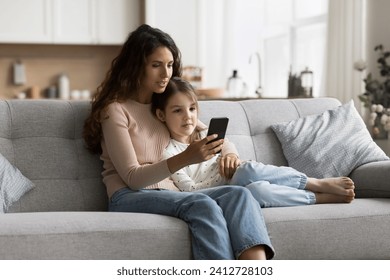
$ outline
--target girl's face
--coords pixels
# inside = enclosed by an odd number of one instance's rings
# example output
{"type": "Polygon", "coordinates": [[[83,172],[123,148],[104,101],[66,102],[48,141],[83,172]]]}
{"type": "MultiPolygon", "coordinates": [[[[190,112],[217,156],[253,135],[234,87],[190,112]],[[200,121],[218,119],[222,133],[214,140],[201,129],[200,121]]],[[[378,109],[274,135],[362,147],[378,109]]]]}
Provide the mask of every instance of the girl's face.
{"type": "Polygon", "coordinates": [[[139,93],[139,100],[146,103],[150,103],[153,92],[158,93],[163,93],[172,75],[173,70],[172,66],[174,62],[172,52],[166,47],[158,47],[147,59],[145,66],[145,70],[144,75],[141,81],[141,85],[139,93]]]}
{"type": "Polygon", "coordinates": [[[157,110],[157,116],[161,121],[165,122],[170,132],[172,138],[182,143],[190,144],[190,137],[194,131],[197,125],[198,119],[198,112],[196,102],[190,97],[183,93],[179,92],[171,96],[164,111],[157,110]]]}

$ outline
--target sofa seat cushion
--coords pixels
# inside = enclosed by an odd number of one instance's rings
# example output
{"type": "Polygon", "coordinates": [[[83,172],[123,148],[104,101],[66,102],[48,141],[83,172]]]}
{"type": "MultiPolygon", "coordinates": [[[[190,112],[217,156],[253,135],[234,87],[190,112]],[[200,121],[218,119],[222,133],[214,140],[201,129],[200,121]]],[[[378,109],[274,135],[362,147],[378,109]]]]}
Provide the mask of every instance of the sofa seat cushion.
{"type": "Polygon", "coordinates": [[[390,239],[386,237],[390,227],[390,203],[388,199],[378,198],[366,198],[364,199],[356,199],[350,204],[321,204],[306,206],[271,208],[263,209],[264,214],[271,240],[276,252],[275,259],[309,259],[313,260],[320,259],[390,259],[390,239]]]}
{"type": "Polygon", "coordinates": [[[181,220],[171,217],[159,215],[131,213],[93,212],[41,212],[39,213],[15,213],[2,215],[0,219],[0,237],[1,251],[8,253],[2,254],[0,258],[13,259],[161,259],[191,259],[191,246],[190,235],[187,224],[181,220]]]}

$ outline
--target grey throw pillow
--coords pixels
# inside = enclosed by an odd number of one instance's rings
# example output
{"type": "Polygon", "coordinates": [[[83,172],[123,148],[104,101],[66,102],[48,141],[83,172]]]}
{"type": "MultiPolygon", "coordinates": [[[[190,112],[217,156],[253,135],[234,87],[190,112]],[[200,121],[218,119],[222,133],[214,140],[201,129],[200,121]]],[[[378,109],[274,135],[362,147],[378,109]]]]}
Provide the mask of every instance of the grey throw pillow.
{"type": "Polygon", "coordinates": [[[7,213],[8,209],[12,204],[20,199],[25,193],[33,188],[34,184],[27,178],[3,156],[0,153],[0,213],[7,213]]]}
{"type": "Polygon", "coordinates": [[[290,166],[304,173],[310,177],[320,178],[342,176],[347,176],[356,168],[363,164],[376,161],[389,160],[385,153],[376,144],[369,133],[364,122],[355,108],[353,101],[351,101],[335,109],[326,111],[319,115],[312,115],[304,117],[285,123],[276,124],[271,126],[281,143],[284,154],[290,166]]]}

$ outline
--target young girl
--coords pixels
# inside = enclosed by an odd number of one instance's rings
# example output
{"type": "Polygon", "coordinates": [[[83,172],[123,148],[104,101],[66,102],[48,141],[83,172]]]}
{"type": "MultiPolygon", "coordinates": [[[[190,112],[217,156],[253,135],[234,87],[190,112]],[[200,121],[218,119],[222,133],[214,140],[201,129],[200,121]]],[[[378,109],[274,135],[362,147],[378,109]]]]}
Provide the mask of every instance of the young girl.
{"type": "Polygon", "coordinates": [[[151,213],[176,217],[186,222],[191,233],[192,252],[195,259],[270,259],[275,255],[259,205],[248,190],[234,186],[224,186],[212,189],[205,189],[199,192],[180,192],[169,179],[170,175],[188,165],[199,163],[207,159],[220,148],[222,141],[206,144],[216,138],[211,136],[189,147],[184,151],[166,160],[161,160],[163,151],[170,139],[168,129],[151,113],[151,102],[153,93],[164,95],[165,88],[172,76],[181,76],[181,54],[174,41],[167,33],[144,24],[131,33],[118,55],[114,60],[106,77],[93,98],[91,112],[85,123],[83,136],[88,147],[93,152],[100,153],[103,161],[103,180],[106,186],[109,199],[109,211],[151,213]]]}
{"type": "MultiPolygon", "coordinates": [[[[262,207],[275,207],[301,205],[319,203],[350,203],[354,198],[354,183],[350,178],[344,177],[320,179],[310,178],[290,167],[280,167],[268,165],[253,161],[240,161],[237,154],[230,152],[226,154],[223,149],[221,155],[215,154],[207,161],[185,167],[171,175],[172,180],[181,191],[195,191],[227,184],[244,186],[249,189],[262,207]],[[227,157],[229,161],[221,160],[227,157]]],[[[152,100],[152,110],[159,119],[169,128],[171,139],[164,152],[164,158],[169,158],[187,149],[190,144],[200,140],[206,136],[207,129],[197,129],[198,119],[198,105],[196,93],[189,83],[179,78],[172,78],[167,87],[164,94],[154,94],[152,100]]],[[[225,139],[225,145],[229,141],[225,139]]]]}

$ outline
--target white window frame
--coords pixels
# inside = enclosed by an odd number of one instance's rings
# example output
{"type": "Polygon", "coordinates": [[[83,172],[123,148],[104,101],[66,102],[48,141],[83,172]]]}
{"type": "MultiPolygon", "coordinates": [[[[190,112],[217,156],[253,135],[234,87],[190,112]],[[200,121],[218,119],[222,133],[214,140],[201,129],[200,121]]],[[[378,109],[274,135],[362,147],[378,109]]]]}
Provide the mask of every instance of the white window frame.
{"type": "MultiPolygon", "coordinates": [[[[261,36],[261,44],[260,51],[262,59],[262,73],[263,93],[263,97],[287,97],[288,95],[287,85],[289,72],[296,75],[305,69],[302,65],[298,65],[297,58],[297,33],[299,29],[314,26],[321,24],[325,26],[324,38],[323,39],[324,44],[323,49],[324,51],[318,54],[323,61],[322,64],[322,69],[314,73],[315,83],[314,96],[320,96],[320,90],[322,81],[323,71],[325,64],[326,33],[327,17],[327,11],[319,15],[305,18],[297,19],[294,13],[299,1],[293,0],[289,0],[292,2],[291,9],[291,19],[278,23],[267,23],[267,8],[266,10],[267,1],[274,1],[272,0],[263,0],[263,7],[262,12],[263,22],[261,36]],[[278,85],[273,87],[270,83],[270,79],[267,79],[267,71],[271,70],[272,59],[267,51],[267,43],[282,37],[286,38],[288,42],[288,47],[287,62],[289,66],[278,71],[285,73],[285,79],[281,81],[281,75],[276,77],[272,83],[278,83],[278,85]],[[274,89],[278,86],[278,90],[274,89]],[[279,83],[285,83],[282,85],[279,83]]],[[[273,74],[268,72],[271,76],[273,74]]]]}

